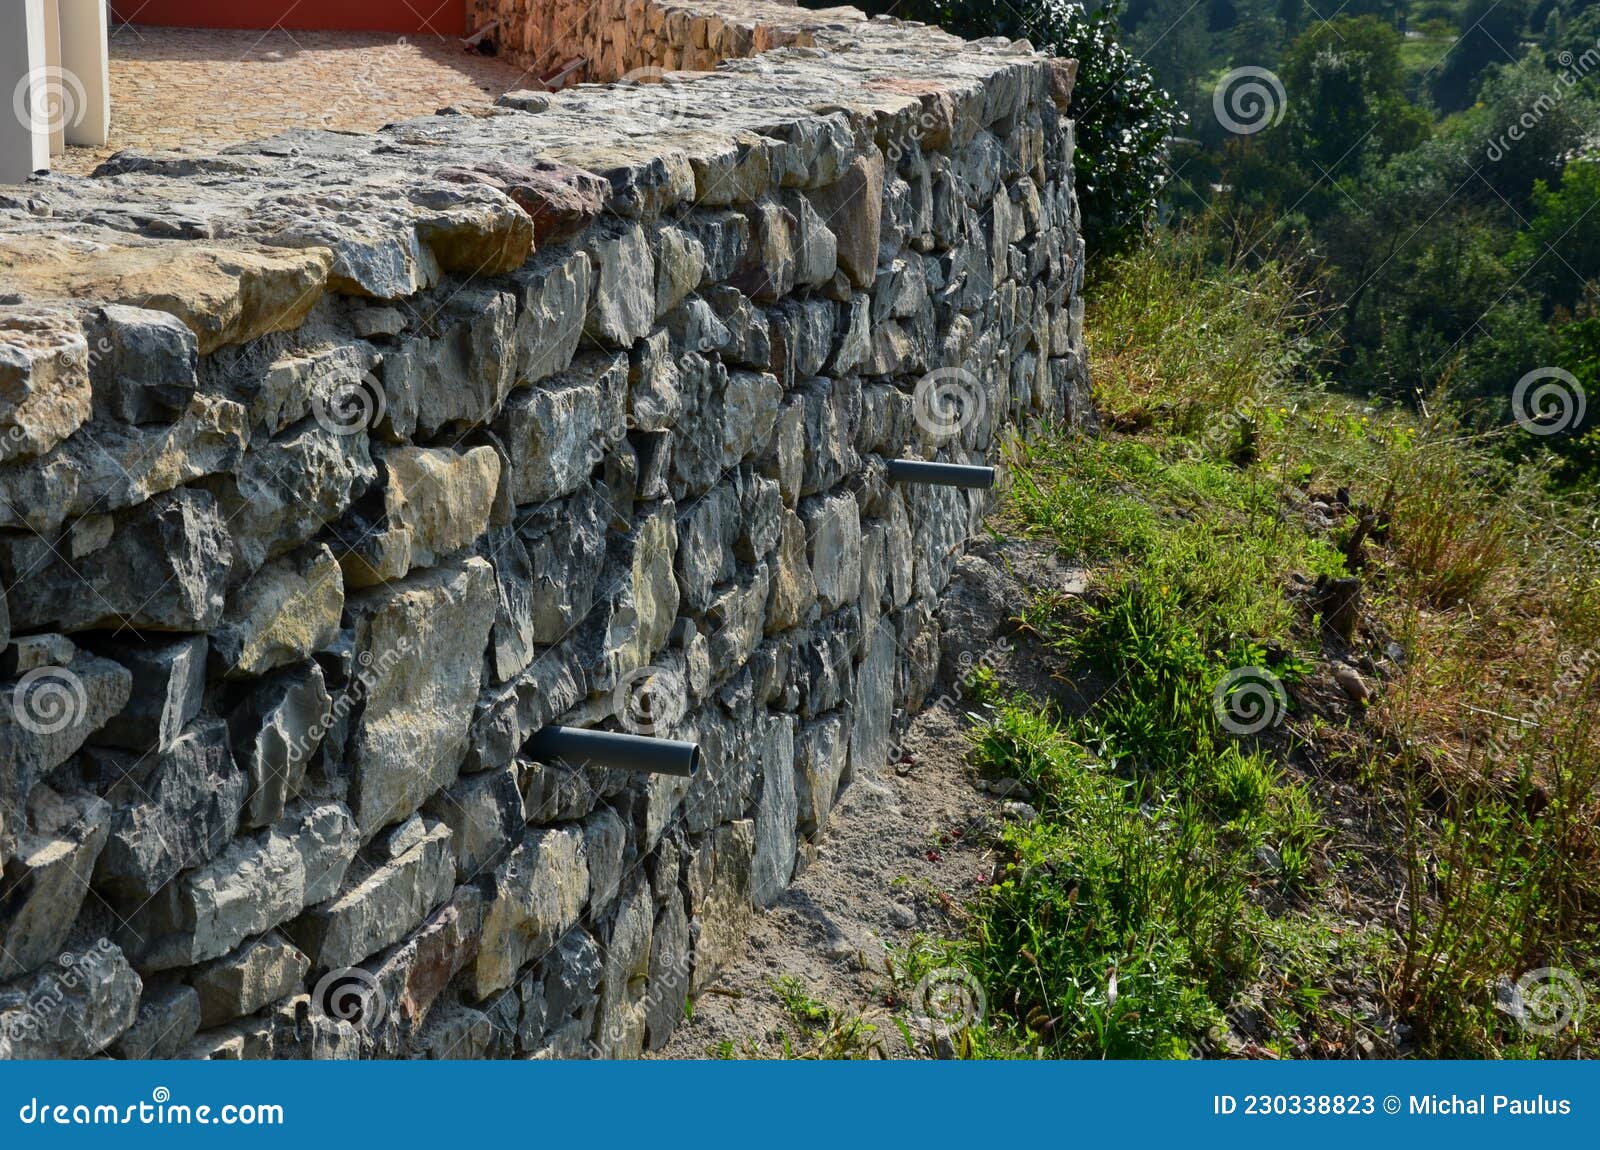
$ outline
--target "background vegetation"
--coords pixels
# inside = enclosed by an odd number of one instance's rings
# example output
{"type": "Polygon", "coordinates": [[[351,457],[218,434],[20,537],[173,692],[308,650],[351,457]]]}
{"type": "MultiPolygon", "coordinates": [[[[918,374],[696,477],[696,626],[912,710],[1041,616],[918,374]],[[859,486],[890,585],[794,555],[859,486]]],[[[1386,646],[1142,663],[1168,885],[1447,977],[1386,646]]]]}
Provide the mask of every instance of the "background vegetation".
{"type": "Polygon", "coordinates": [[[1039,817],[1006,824],[998,845],[1003,862],[959,937],[935,944],[980,977],[991,1009],[960,1052],[1028,1056],[1575,1056],[1589,1048],[1600,1003],[1546,1027],[1550,1012],[1594,996],[1600,956],[1600,564],[1595,505],[1600,476],[1600,5],[1588,0],[1348,0],[1327,20],[1303,0],[1130,0],[1082,7],[1067,0],[885,0],[867,6],[977,35],[1006,34],[1085,61],[1074,103],[1091,263],[1089,348],[1107,434],[1095,440],[1046,435],[1016,461],[1009,529],[1045,540],[1093,574],[1083,598],[1040,589],[1014,622],[1066,662],[1068,680],[1099,684],[1084,707],[992,686],[972,752],[978,770],[1027,783],[1039,817]],[[1283,691],[1274,722],[1241,734],[1216,705],[1242,667],[1266,673],[1283,691]],[[1513,402],[1519,380],[1565,372],[1565,407],[1513,402]],[[1354,625],[1333,626],[1325,588],[1340,579],[1360,591],[1354,625]]]}
{"type": "Polygon", "coordinates": [[[1572,374],[1590,397],[1600,393],[1600,7],[1589,0],[1349,0],[1328,20],[1304,0],[1124,0],[1084,5],[1072,0],[867,0],[868,9],[937,22],[966,35],[1008,35],[1084,62],[1072,113],[1079,122],[1081,190],[1096,256],[1107,257],[1139,243],[1152,221],[1211,220],[1212,265],[1302,260],[1326,306],[1305,336],[1324,350],[1326,377],[1352,395],[1398,399],[1419,408],[1449,403],[1473,429],[1505,428],[1500,450],[1513,459],[1558,455],[1557,481],[1600,480],[1600,404],[1551,435],[1529,435],[1513,422],[1512,392],[1529,371],[1556,366],[1572,374]],[[1255,80],[1261,115],[1238,88],[1255,80]]]}

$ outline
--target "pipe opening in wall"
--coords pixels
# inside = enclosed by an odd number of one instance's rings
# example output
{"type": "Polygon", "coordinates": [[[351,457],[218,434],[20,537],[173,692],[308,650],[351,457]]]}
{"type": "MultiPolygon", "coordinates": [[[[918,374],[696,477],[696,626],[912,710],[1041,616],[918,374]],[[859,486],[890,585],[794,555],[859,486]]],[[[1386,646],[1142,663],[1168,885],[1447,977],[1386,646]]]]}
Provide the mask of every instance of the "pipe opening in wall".
{"type": "Polygon", "coordinates": [[[894,459],[887,462],[887,475],[892,481],[969,489],[990,489],[995,485],[996,471],[994,467],[950,464],[906,459],[894,459]]]}
{"type": "Polygon", "coordinates": [[[658,773],[694,777],[700,768],[700,749],[696,743],[626,733],[548,725],[534,735],[527,745],[527,752],[538,761],[561,760],[570,765],[589,765],[647,773],[658,773]]]}

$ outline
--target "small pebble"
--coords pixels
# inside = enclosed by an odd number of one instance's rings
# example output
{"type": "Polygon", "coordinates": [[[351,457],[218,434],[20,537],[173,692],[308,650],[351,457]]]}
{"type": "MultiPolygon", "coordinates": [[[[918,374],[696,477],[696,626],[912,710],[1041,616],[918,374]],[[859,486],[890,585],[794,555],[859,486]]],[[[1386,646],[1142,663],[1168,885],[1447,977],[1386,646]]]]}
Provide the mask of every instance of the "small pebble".
{"type": "Polygon", "coordinates": [[[989,793],[1001,798],[1011,798],[1025,801],[1031,798],[1031,790],[1019,780],[1012,778],[1004,778],[989,784],[989,793]]]}
{"type": "Polygon", "coordinates": [[[1333,677],[1349,699],[1353,702],[1363,704],[1371,698],[1371,690],[1363,676],[1353,667],[1341,664],[1333,668],[1333,677]]]}

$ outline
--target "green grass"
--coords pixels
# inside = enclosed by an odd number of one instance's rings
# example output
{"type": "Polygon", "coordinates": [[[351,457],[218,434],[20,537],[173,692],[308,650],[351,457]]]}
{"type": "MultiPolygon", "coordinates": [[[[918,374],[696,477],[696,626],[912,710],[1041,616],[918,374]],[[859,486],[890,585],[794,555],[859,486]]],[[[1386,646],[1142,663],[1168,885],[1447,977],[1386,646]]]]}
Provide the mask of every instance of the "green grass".
{"type": "Polygon", "coordinates": [[[1551,493],[1547,468],[1507,466],[1495,443],[1466,436],[1438,403],[1425,415],[1361,405],[1320,385],[1304,288],[1292,267],[1216,268],[1205,237],[1167,234],[1102,274],[1092,293],[1090,344],[1107,435],[1099,441],[1048,435],[1022,449],[1006,514],[1012,529],[1042,538],[1095,573],[1087,603],[1046,591],[1020,611],[1021,623],[1102,684],[1085,713],[1068,716],[986,684],[993,717],[974,732],[973,760],[986,772],[1028,782],[1040,819],[1005,826],[995,881],[978,899],[957,956],[984,984],[991,1011],[970,1041],[975,1053],[1168,1058],[1216,1051],[1224,1031],[1249,1034],[1253,1053],[1345,1056],[1402,1049],[1420,1055],[1510,1057],[1569,1054],[1595,1030],[1594,1018],[1551,1035],[1524,1029],[1497,1006],[1497,989],[1545,966],[1571,971],[1599,994],[1600,724],[1600,560],[1589,508],[1551,493]],[[1291,698],[1336,656],[1383,661],[1373,702],[1330,715],[1305,713],[1291,698]],[[1303,590],[1319,577],[1360,576],[1366,610],[1352,652],[1324,637],[1303,590]],[[1282,722],[1245,735],[1223,721],[1215,700],[1241,667],[1281,682],[1282,722]],[[1376,841],[1351,839],[1325,808],[1324,777],[1357,787],[1376,841]]]}

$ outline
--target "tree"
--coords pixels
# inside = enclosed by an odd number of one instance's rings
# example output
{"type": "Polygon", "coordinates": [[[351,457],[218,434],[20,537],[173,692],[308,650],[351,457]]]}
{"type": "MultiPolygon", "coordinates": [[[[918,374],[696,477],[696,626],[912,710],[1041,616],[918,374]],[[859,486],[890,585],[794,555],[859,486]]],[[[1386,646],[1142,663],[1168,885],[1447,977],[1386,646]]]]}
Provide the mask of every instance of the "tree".
{"type": "Polygon", "coordinates": [[[896,15],[938,24],[968,39],[994,35],[1028,39],[1035,47],[1080,61],[1070,112],[1077,131],[1077,192],[1087,223],[1083,233],[1096,248],[1111,249],[1131,242],[1152,222],[1167,176],[1165,153],[1167,137],[1181,120],[1171,95],[1157,84],[1150,68],[1121,46],[1117,18],[1121,0],[1111,0],[1092,13],[1070,0],[1019,0],[1018,4],[996,5],[990,0],[905,0],[894,7],[896,15]]]}
{"type": "Polygon", "coordinates": [[[1443,111],[1450,112],[1466,108],[1471,104],[1484,72],[1489,66],[1512,61],[1528,14],[1526,0],[1469,0],[1462,22],[1462,33],[1434,74],[1430,87],[1434,100],[1443,111]]]}
{"type": "Polygon", "coordinates": [[[1429,117],[1406,99],[1399,53],[1401,36],[1379,17],[1369,15],[1320,23],[1294,40],[1285,58],[1283,79],[1289,103],[1287,142],[1294,160],[1308,167],[1308,175],[1360,172],[1372,161],[1414,148],[1429,132],[1429,117]]]}
{"type": "Polygon", "coordinates": [[[1600,160],[1578,160],[1566,165],[1554,189],[1541,180],[1536,183],[1532,196],[1533,214],[1526,231],[1517,237],[1513,255],[1516,264],[1524,269],[1529,282],[1537,286],[1552,304],[1572,309],[1600,278],[1600,160]]]}

